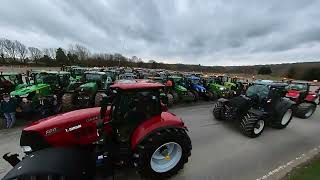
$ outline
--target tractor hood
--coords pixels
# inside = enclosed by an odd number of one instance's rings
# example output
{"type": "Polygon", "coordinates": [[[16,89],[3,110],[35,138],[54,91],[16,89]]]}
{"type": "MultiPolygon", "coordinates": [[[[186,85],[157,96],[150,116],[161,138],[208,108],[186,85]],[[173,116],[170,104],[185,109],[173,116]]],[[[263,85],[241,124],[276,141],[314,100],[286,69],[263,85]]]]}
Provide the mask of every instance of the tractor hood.
{"type": "Polygon", "coordinates": [[[206,89],[201,85],[197,84],[193,84],[193,89],[194,89],[199,92],[206,92],[206,89]]]}
{"type": "MultiPolygon", "coordinates": [[[[97,136],[97,121],[100,116],[100,107],[96,107],[94,108],[90,108],[78,110],[73,111],[53,116],[34,122],[25,128],[23,129],[20,140],[20,145],[28,147],[30,150],[32,152],[53,146],[56,147],[61,147],[77,145],[86,145],[96,141],[98,137],[97,136]]],[[[107,116],[104,121],[108,121],[107,116]]]]}
{"type": "Polygon", "coordinates": [[[94,82],[87,82],[89,83],[82,84],[80,87],[80,88],[89,89],[93,88],[97,88],[97,84],[94,82]]]}
{"type": "Polygon", "coordinates": [[[175,85],[176,90],[182,92],[187,92],[187,89],[184,87],[180,85],[175,85]]]}
{"type": "Polygon", "coordinates": [[[222,85],[214,83],[211,83],[210,86],[213,87],[217,88],[218,89],[224,89],[226,88],[222,85]]]}
{"type": "Polygon", "coordinates": [[[60,114],[43,119],[36,121],[32,123],[23,130],[27,130],[38,131],[40,130],[45,129],[52,127],[55,127],[68,124],[77,123],[83,120],[96,116],[98,116],[100,112],[100,107],[96,107],[94,108],[82,109],[68,112],[66,113],[60,114]]]}
{"type": "Polygon", "coordinates": [[[298,98],[300,95],[300,91],[296,90],[288,90],[287,94],[286,92],[286,97],[291,98],[298,98]]]}
{"type": "Polygon", "coordinates": [[[50,87],[49,85],[45,84],[36,84],[38,85],[34,85],[22,88],[11,92],[10,95],[13,96],[21,96],[26,95],[30,93],[38,90],[44,88],[50,87]]]}

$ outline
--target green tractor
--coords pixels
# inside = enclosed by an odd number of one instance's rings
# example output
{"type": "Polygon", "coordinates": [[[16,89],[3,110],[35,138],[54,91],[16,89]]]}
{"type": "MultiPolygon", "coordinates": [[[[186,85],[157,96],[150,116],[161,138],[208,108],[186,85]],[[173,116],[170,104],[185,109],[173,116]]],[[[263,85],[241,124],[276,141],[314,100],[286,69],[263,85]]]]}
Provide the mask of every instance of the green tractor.
{"type": "Polygon", "coordinates": [[[213,94],[213,99],[224,98],[228,98],[232,96],[234,92],[229,90],[229,89],[222,85],[220,79],[216,77],[214,77],[210,76],[212,77],[207,77],[203,78],[203,83],[204,81],[205,86],[208,90],[209,91],[213,94]]]}
{"type": "MultiPolygon", "coordinates": [[[[60,106],[61,99],[66,87],[69,83],[70,73],[66,72],[58,71],[33,71],[29,73],[29,77],[26,77],[26,84],[21,84],[21,86],[17,86],[15,90],[10,93],[10,95],[17,98],[19,104],[25,100],[31,101],[31,104],[25,105],[21,108],[23,109],[18,109],[18,113],[20,111],[24,112],[28,109],[34,112],[41,102],[43,100],[55,96],[56,99],[60,106]],[[33,107],[27,107],[31,105],[33,107]]],[[[60,111],[61,108],[56,108],[58,109],[53,111],[56,113],[60,111]]]]}
{"type": "Polygon", "coordinates": [[[113,82],[111,77],[106,73],[104,72],[93,71],[89,71],[84,73],[84,82],[72,82],[68,87],[66,92],[62,97],[62,110],[64,111],[68,111],[76,109],[89,108],[89,107],[100,106],[101,101],[103,97],[107,95],[110,84],[113,82]]]}
{"type": "Polygon", "coordinates": [[[86,72],[90,69],[83,67],[73,67],[69,69],[69,71],[71,74],[71,81],[75,82],[79,82],[82,81],[82,80],[84,76],[85,72],[86,72]]]}
{"type": "Polygon", "coordinates": [[[32,85],[21,88],[11,92],[10,95],[11,96],[17,98],[17,100],[19,104],[25,99],[31,102],[27,105],[23,106],[17,109],[18,114],[19,112],[32,111],[32,112],[36,111],[36,107],[40,104],[40,100],[49,96],[53,93],[51,88],[50,85],[46,84],[35,84],[37,85],[32,85]]]}
{"type": "Polygon", "coordinates": [[[191,102],[195,100],[195,97],[193,93],[186,88],[184,86],[184,82],[182,77],[178,76],[168,76],[168,80],[171,80],[173,83],[173,89],[172,93],[174,100],[174,101],[178,102],[179,101],[187,102],[191,102]]]}
{"type": "Polygon", "coordinates": [[[32,85],[43,84],[48,84],[50,87],[53,93],[54,94],[61,98],[66,89],[66,88],[70,83],[70,72],[60,71],[33,71],[30,73],[30,77],[27,83],[28,84],[32,85]]]}

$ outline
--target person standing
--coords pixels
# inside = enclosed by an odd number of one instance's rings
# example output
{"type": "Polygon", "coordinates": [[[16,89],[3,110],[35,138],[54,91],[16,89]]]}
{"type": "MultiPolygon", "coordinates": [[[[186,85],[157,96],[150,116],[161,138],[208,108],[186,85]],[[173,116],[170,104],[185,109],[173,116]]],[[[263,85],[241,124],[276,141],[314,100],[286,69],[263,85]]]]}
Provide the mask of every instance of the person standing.
{"type": "Polygon", "coordinates": [[[3,101],[1,101],[0,107],[1,111],[4,115],[6,122],[6,128],[12,128],[14,126],[16,119],[15,112],[16,114],[17,103],[15,99],[14,98],[10,98],[10,95],[6,94],[3,97],[3,101]]]}

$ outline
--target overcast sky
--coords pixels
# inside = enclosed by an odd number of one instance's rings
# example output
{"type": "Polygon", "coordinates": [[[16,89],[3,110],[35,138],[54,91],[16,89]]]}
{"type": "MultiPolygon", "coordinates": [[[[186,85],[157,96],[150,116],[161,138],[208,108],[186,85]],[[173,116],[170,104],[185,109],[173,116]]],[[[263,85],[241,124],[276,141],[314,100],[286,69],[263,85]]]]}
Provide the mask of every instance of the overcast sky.
{"type": "Polygon", "coordinates": [[[304,61],[315,61],[320,59],[320,0],[314,0],[182,0],[46,0],[1,0],[0,7],[0,38],[7,38],[13,40],[18,40],[27,45],[41,48],[58,47],[68,48],[69,44],[82,44],[94,52],[104,52],[113,53],[118,52],[130,57],[135,55],[146,60],[153,59],[164,62],[173,63],[183,63],[209,65],[232,65],[263,64],[304,61]]]}

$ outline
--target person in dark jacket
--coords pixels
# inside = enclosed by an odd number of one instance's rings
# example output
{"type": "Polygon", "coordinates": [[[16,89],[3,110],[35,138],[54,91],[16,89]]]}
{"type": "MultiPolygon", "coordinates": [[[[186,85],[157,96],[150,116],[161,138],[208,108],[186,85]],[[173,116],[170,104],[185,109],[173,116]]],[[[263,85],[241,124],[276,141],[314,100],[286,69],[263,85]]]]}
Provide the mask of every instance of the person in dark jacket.
{"type": "Polygon", "coordinates": [[[13,98],[9,98],[11,97],[7,94],[6,93],[3,97],[3,101],[1,101],[0,108],[2,113],[4,114],[6,122],[6,128],[12,128],[14,125],[16,120],[16,116],[15,116],[17,105],[17,101],[13,98]]]}

